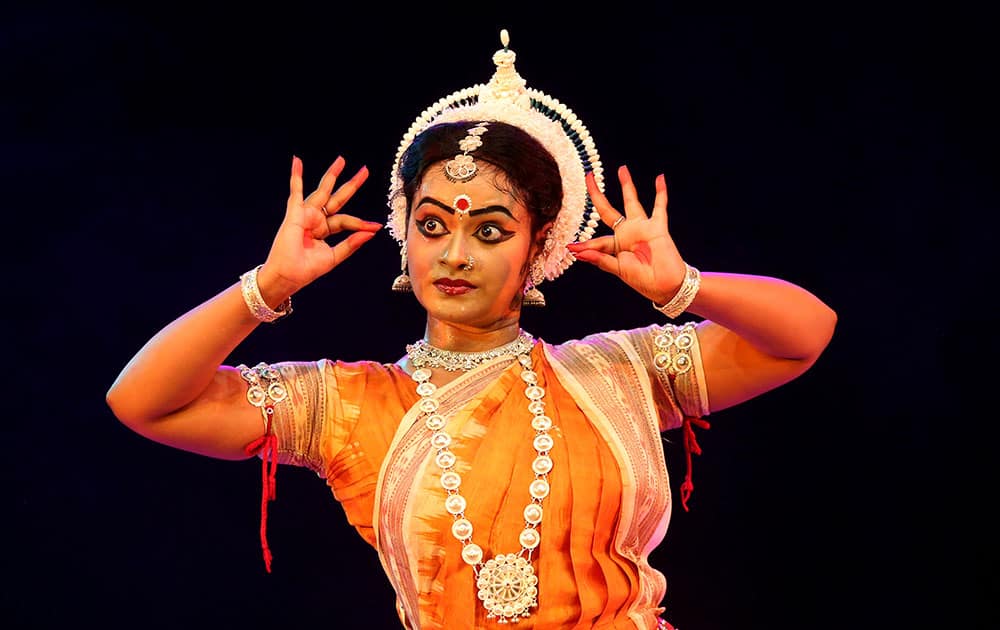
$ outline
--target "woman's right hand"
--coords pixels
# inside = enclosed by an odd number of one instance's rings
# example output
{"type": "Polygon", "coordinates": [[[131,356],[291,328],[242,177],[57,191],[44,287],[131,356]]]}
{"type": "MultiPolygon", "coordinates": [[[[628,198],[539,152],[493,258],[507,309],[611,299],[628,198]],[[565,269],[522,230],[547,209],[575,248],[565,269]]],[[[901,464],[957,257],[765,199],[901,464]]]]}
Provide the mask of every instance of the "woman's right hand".
{"type": "Polygon", "coordinates": [[[316,189],[307,197],[303,199],[302,162],[298,157],[293,157],[290,181],[290,191],[285,216],[279,228],[266,261],[258,273],[258,285],[265,300],[271,307],[275,307],[302,288],[339,265],[375,235],[383,225],[339,212],[369,176],[367,167],[362,166],[351,179],[335,190],[336,183],[345,165],[345,160],[339,156],[327,170],[316,189]],[[353,232],[335,244],[326,241],[330,237],[344,231],[353,232]]]}

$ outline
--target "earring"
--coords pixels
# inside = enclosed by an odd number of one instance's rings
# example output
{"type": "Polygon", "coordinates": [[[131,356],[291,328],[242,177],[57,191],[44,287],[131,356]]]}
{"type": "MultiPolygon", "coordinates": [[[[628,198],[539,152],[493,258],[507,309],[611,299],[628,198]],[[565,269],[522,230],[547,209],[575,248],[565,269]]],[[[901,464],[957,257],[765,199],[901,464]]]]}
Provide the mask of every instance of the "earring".
{"type": "Polygon", "coordinates": [[[542,307],[546,306],[546,301],[544,296],[540,290],[529,280],[525,287],[523,296],[522,305],[527,306],[535,306],[542,307]]]}
{"type": "Polygon", "coordinates": [[[404,293],[408,293],[412,292],[412,285],[409,277],[407,273],[406,254],[406,245],[404,241],[401,247],[401,272],[394,280],[392,284],[392,290],[395,292],[404,293]]]}
{"type": "Polygon", "coordinates": [[[522,304],[528,306],[537,306],[542,307],[546,305],[545,297],[537,287],[545,278],[544,271],[544,266],[541,256],[536,256],[531,262],[527,281],[524,290],[524,295],[522,304]]]}

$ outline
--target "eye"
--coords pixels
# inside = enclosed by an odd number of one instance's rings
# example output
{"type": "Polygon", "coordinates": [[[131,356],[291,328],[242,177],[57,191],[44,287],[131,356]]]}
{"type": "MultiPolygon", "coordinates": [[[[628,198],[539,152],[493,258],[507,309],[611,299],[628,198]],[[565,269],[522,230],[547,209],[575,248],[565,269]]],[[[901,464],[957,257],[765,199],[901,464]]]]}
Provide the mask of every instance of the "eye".
{"type": "Polygon", "coordinates": [[[483,241],[489,243],[497,243],[506,239],[504,238],[512,233],[503,230],[494,224],[490,223],[484,223],[477,231],[478,237],[483,241]]]}
{"type": "Polygon", "coordinates": [[[444,234],[446,231],[442,223],[437,219],[433,217],[430,217],[425,219],[416,221],[417,227],[422,234],[429,236],[435,236],[444,234]]]}

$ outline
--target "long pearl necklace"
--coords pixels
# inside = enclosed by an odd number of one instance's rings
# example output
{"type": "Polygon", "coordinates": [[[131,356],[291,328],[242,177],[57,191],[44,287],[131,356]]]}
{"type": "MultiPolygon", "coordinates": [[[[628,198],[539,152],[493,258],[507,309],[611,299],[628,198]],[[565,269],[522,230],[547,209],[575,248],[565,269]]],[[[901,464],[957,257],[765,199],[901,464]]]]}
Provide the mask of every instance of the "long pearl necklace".
{"type": "Polygon", "coordinates": [[[445,508],[454,518],[450,532],[462,545],[462,560],[472,566],[476,581],[478,597],[487,611],[487,618],[496,618],[499,623],[516,622],[531,615],[531,609],[537,607],[538,580],[531,562],[532,553],[540,543],[539,527],[543,514],[541,502],[549,493],[548,475],[553,466],[549,454],[554,442],[548,432],[552,427],[552,420],[545,415],[544,388],[539,386],[537,373],[532,370],[530,352],[533,342],[531,336],[522,331],[514,342],[489,351],[476,353],[452,352],[433,347],[422,341],[407,346],[408,356],[415,369],[412,375],[421,399],[417,404],[424,415],[424,424],[431,431],[430,444],[436,450],[435,461],[441,471],[440,482],[447,493],[444,504],[445,508]],[[525,383],[524,394],[528,401],[527,409],[532,415],[531,424],[536,433],[532,443],[537,454],[532,465],[535,477],[529,485],[530,500],[523,510],[525,525],[519,536],[521,549],[518,553],[498,554],[484,562],[484,550],[472,541],[473,525],[465,516],[467,501],[460,493],[461,477],[455,469],[456,457],[450,449],[452,437],[445,429],[447,418],[438,413],[439,401],[433,397],[438,387],[430,382],[432,367],[440,367],[452,371],[469,368],[499,357],[515,358],[521,365],[520,377],[525,383]]]}

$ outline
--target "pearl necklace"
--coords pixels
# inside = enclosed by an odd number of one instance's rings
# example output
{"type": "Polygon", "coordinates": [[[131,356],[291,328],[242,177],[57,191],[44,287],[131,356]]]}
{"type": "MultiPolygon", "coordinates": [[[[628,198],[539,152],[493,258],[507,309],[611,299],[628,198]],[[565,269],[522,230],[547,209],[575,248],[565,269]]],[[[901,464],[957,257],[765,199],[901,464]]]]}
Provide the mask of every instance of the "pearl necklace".
{"type": "Polygon", "coordinates": [[[537,607],[538,580],[531,562],[532,553],[540,543],[539,527],[543,514],[541,503],[551,490],[547,478],[553,466],[549,454],[554,442],[548,432],[552,427],[552,420],[545,415],[544,388],[539,386],[537,373],[532,370],[530,351],[534,340],[522,330],[517,340],[483,354],[445,351],[420,341],[407,347],[409,358],[416,369],[411,377],[417,384],[416,392],[422,397],[417,406],[424,414],[424,424],[431,431],[430,444],[436,450],[435,461],[441,471],[440,482],[447,493],[444,504],[446,511],[454,517],[450,532],[462,545],[462,560],[473,567],[478,597],[487,611],[487,619],[497,618],[498,623],[516,622],[521,618],[530,616],[532,608],[537,607]],[[484,562],[484,550],[472,541],[473,525],[465,516],[467,501],[460,493],[461,477],[455,469],[456,457],[450,450],[452,436],[445,430],[446,418],[437,412],[440,403],[433,397],[438,387],[429,381],[432,374],[429,367],[443,367],[447,365],[466,365],[469,359],[474,366],[498,357],[516,358],[521,366],[520,376],[526,386],[524,392],[532,417],[531,424],[536,433],[532,443],[537,454],[532,465],[535,477],[529,485],[530,500],[523,510],[525,526],[518,537],[522,548],[518,553],[498,554],[484,562]],[[416,352],[411,352],[411,348],[421,348],[416,352]]]}

